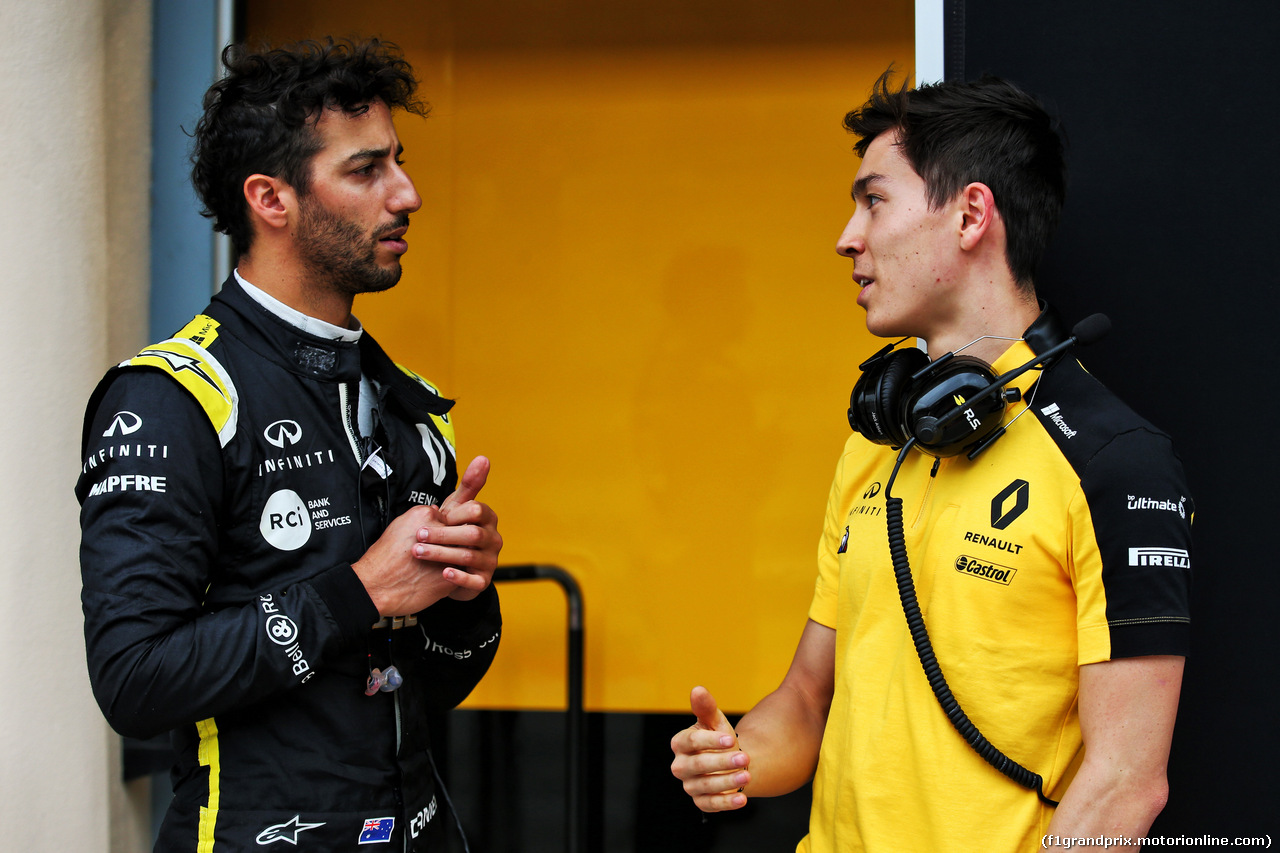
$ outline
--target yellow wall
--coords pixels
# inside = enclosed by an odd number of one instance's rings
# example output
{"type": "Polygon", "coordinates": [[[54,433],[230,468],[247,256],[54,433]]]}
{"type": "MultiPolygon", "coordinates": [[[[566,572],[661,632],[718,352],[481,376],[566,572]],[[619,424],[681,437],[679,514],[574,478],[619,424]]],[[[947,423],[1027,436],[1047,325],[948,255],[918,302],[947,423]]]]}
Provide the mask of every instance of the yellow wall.
{"type": "MultiPolygon", "coordinates": [[[[398,120],[407,162],[426,204],[413,220],[404,280],[394,292],[358,300],[355,312],[395,357],[435,380],[454,398],[461,460],[483,453],[494,461],[485,497],[500,513],[504,563],[557,563],[574,574],[585,592],[589,710],[686,711],[689,688],[705,683],[728,709],[743,711],[781,679],[805,619],[826,492],[847,428],[844,412],[859,362],[875,348],[856,303],[850,264],[834,254],[834,241],[852,209],[848,189],[858,164],[839,122],[889,63],[911,72],[912,4],[848,0],[785,4],[763,0],[564,1],[529,4],[456,0],[417,3],[260,0],[249,4],[249,36],[275,41],[320,35],[377,35],[399,42],[419,73],[432,116],[398,120]]],[[[565,612],[562,595],[551,583],[503,586],[506,627],[498,662],[468,703],[476,707],[563,708],[565,612]]]]}

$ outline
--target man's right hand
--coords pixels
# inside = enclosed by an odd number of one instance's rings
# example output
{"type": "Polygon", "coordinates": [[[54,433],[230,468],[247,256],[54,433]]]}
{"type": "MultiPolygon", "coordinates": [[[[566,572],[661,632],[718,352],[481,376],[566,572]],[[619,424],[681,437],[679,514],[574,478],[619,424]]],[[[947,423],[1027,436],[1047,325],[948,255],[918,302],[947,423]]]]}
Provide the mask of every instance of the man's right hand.
{"type": "Polygon", "coordinates": [[[694,725],[676,734],[670,742],[675,758],[671,766],[673,775],[682,781],[685,790],[701,811],[710,812],[738,809],[746,804],[747,797],[743,790],[750,781],[750,755],[742,750],[733,728],[718,707],[713,696],[704,687],[694,687],[689,702],[697,720],[694,725]]]}

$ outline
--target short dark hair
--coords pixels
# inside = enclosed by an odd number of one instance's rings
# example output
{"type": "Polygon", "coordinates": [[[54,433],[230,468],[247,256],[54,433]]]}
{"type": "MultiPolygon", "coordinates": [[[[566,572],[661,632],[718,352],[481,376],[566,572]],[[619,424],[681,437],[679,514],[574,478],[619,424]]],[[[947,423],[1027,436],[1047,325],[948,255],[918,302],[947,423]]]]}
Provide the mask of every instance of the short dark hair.
{"type": "Polygon", "coordinates": [[[1057,224],[1065,198],[1066,182],[1064,143],[1057,124],[1036,98],[1012,83],[990,75],[973,82],[932,84],[910,89],[906,80],[898,90],[890,90],[892,68],[879,77],[866,104],[846,114],[844,127],[859,138],[854,149],[862,157],[873,140],[885,132],[897,133],[900,150],[925,183],[929,204],[934,210],[955,197],[968,183],[979,182],[989,186],[1004,221],[1007,235],[1006,255],[1010,269],[1021,288],[1034,290],[1034,272],[1057,224]]]}
{"type": "Polygon", "coordinates": [[[282,178],[303,196],[308,193],[310,160],[321,147],[315,129],[324,109],[341,109],[350,114],[362,114],[373,100],[382,100],[391,110],[402,109],[425,117],[428,107],[416,98],[417,82],[411,67],[394,44],[376,39],[360,42],[328,38],[323,41],[310,40],[254,52],[241,45],[229,45],[221,55],[227,74],[211,86],[203,98],[204,112],[195,129],[192,155],[192,183],[203,204],[202,215],[213,220],[214,229],[230,236],[237,257],[248,254],[253,234],[242,184],[250,175],[259,173],[282,178]]]}

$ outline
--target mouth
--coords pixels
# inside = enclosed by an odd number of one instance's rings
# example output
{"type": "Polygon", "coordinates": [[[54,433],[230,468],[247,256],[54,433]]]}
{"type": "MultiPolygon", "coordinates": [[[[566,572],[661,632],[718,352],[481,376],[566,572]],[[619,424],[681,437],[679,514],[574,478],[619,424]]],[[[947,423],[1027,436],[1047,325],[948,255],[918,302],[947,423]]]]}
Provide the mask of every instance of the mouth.
{"type": "Polygon", "coordinates": [[[865,275],[854,273],[853,279],[860,289],[856,299],[857,304],[865,309],[867,305],[866,299],[869,292],[868,288],[875,283],[875,279],[865,275]]]}
{"type": "Polygon", "coordinates": [[[390,229],[379,232],[376,236],[377,242],[397,254],[402,254],[407,251],[408,246],[405,238],[408,228],[407,223],[395,223],[390,229]]]}

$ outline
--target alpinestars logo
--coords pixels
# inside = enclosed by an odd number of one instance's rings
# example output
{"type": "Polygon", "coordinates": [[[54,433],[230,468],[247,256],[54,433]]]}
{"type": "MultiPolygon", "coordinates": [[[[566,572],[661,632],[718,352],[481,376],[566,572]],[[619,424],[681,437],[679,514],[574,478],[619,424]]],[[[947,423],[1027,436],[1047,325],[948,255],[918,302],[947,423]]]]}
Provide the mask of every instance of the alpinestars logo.
{"type": "Polygon", "coordinates": [[[103,433],[103,437],[114,437],[118,431],[121,436],[132,434],[140,429],[143,422],[140,416],[128,411],[120,411],[115,414],[109,428],[103,433]]]}
{"type": "Polygon", "coordinates": [[[193,372],[217,391],[219,395],[225,398],[226,396],[215,380],[206,373],[203,364],[199,359],[192,356],[186,356],[160,349],[147,349],[140,352],[138,357],[148,356],[160,359],[166,362],[174,373],[185,371],[193,372]]]}
{"type": "Polygon", "coordinates": [[[991,526],[996,529],[1001,530],[1005,529],[1026,511],[1029,506],[1029,483],[1021,479],[1015,479],[1009,485],[993,498],[991,505],[991,526]]]}
{"type": "Polygon", "coordinates": [[[264,431],[264,436],[270,445],[282,449],[287,445],[296,445],[302,438],[302,427],[294,420],[278,420],[267,426],[264,431]]]}
{"type": "Polygon", "coordinates": [[[272,844],[279,841],[284,841],[296,846],[298,842],[298,835],[302,832],[326,825],[322,822],[318,823],[301,822],[300,815],[295,815],[291,820],[281,824],[268,827],[257,836],[256,843],[261,846],[272,844]]]}
{"type": "Polygon", "coordinates": [[[1059,407],[1055,402],[1040,410],[1042,415],[1048,416],[1053,423],[1057,425],[1060,431],[1069,439],[1073,438],[1077,433],[1077,431],[1069,427],[1060,413],[1059,407]]]}

